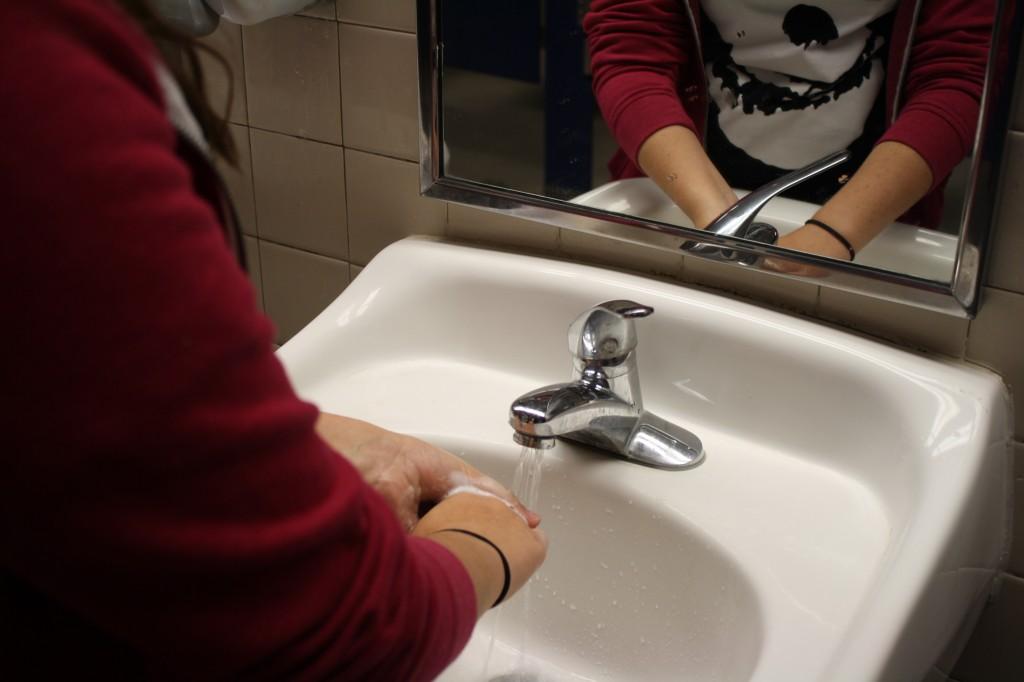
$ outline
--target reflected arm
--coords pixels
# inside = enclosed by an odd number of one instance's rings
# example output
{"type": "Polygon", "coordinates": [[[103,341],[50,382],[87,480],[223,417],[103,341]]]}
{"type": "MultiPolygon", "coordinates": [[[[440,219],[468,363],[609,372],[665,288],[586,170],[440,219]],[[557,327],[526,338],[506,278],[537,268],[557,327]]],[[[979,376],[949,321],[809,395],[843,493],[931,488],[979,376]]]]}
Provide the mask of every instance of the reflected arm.
{"type": "Polygon", "coordinates": [[[682,126],[669,126],[654,133],[641,146],[638,153],[638,161],[641,168],[683,211],[693,222],[696,227],[703,229],[738,199],[734,192],[711,161],[697,136],[689,129],[682,126]]]}
{"type": "MultiPolygon", "coordinates": [[[[876,147],[846,185],[815,214],[815,218],[831,226],[843,234],[858,252],[888,225],[904,213],[925,195],[933,183],[931,170],[926,161],[912,148],[896,142],[883,142],[876,147]]],[[[848,261],[849,255],[845,247],[834,237],[820,228],[812,225],[805,226],[779,239],[780,246],[818,254],[848,261]]]]}

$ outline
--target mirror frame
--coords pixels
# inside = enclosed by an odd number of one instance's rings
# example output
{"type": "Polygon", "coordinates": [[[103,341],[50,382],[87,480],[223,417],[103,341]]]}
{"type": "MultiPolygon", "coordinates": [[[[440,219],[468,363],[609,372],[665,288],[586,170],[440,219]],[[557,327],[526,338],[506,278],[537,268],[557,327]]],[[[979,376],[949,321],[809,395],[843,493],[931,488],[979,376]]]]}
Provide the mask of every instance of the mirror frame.
{"type": "Polygon", "coordinates": [[[754,268],[781,277],[848,291],[960,317],[973,318],[979,308],[985,265],[985,249],[992,231],[999,175],[1017,77],[1022,21],[1021,7],[1007,23],[1008,12],[1016,0],[997,0],[991,45],[961,221],[958,246],[951,282],[941,282],[790,250],[744,239],[720,236],[700,230],[566,202],[539,195],[443,174],[443,121],[442,82],[443,46],[439,41],[439,0],[417,0],[417,44],[418,52],[420,183],[423,196],[479,207],[520,218],[675,253],[691,258],[705,256],[679,250],[682,243],[694,240],[715,244],[758,257],[758,265],[730,264],[734,267],[754,268]],[[813,266],[826,273],[819,277],[784,274],[758,266],[765,256],[813,266]],[[995,72],[1000,50],[1007,54],[1006,71],[999,80],[1005,87],[996,87],[995,72]]]}

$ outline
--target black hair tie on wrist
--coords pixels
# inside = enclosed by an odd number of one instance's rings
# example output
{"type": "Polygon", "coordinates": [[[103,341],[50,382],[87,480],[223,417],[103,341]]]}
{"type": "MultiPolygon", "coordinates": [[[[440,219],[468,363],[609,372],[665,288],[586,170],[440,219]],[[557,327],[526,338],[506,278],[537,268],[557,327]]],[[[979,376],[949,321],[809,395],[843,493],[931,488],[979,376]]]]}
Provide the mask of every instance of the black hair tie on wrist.
{"type": "Polygon", "coordinates": [[[856,253],[854,248],[847,238],[838,231],[825,223],[819,220],[813,218],[806,221],[806,224],[813,225],[823,229],[831,235],[843,245],[848,250],[850,257],[850,261],[854,260],[856,253]]]}
{"type": "Polygon", "coordinates": [[[493,542],[482,535],[468,530],[457,528],[449,528],[436,531],[434,533],[447,532],[454,532],[463,534],[472,537],[485,543],[494,549],[497,553],[501,561],[504,574],[504,579],[502,588],[497,598],[490,608],[498,606],[506,597],[510,588],[511,578],[511,572],[509,563],[503,551],[493,542]]]}

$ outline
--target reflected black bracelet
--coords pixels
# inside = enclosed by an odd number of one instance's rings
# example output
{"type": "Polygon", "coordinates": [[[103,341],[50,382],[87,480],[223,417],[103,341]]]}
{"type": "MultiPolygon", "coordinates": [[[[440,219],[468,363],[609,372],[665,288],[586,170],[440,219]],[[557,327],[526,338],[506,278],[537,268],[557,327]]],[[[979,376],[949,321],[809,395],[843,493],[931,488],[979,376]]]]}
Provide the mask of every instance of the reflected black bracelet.
{"type": "Polygon", "coordinates": [[[814,225],[825,230],[836,239],[848,250],[851,261],[855,259],[856,255],[855,249],[845,236],[835,229],[823,222],[813,218],[806,221],[806,224],[814,225]]]}
{"type": "Polygon", "coordinates": [[[433,534],[444,532],[454,532],[464,534],[486,543],[496,551],[501,561],[504,574],[504,579],[502,588],[496,600],[490,608],[498,606],[506,597],[510,588],[511,578],[511,572],[509,563],[503,551],[493,542],[487,538],[477,533],[468,530],[457,528],[448,528],[435,531],[433,534]]]}

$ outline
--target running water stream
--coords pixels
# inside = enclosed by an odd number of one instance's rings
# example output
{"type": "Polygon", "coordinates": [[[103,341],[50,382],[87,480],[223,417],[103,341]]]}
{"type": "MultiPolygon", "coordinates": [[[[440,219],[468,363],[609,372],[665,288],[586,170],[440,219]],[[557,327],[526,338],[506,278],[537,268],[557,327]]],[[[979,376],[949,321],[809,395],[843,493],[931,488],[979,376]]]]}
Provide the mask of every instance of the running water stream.
{"type": "MultiPolygon", "coordinates": [[[[482,679],[492,682],[533,682],[540,679],[536,672],[530,670],[527,661],[527,640],[529,629],[529,616],[532,605],[531,588],[535,576],[525,584],[519,593],[499,608],[492,623],[490,641],[482,679]],[[518,623],[515,627],[516,639],[508,643],[518,650],[515,662],[509,667],[507,661],[500,661],[494,655],[495,642],[498,636],[499,625],[503,621],[507,623],[518,623]]],[[[513,480],[512,491],[527,509],[536,511],[538,501],[543,461],[543,449],[523,447],[513,480]]]]}

